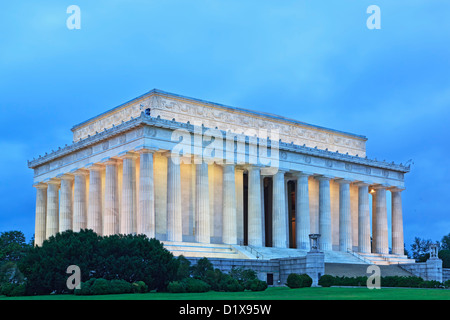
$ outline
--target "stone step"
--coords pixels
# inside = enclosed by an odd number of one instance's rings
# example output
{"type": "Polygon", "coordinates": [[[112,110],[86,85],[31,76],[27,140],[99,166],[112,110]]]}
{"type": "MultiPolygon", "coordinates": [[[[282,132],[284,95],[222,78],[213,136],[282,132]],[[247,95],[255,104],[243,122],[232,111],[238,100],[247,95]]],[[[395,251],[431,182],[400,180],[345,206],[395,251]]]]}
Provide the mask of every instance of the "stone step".
{"type": "MultiPolygon", "coordinates": [[[[353,264],[326,263],[325,263],[325,274],[342,277],[343,276],[351,277],[364,276],[368,276],[373,273],[367,273],[367,269],[369,265],[353,264]]],[[[387,276],[413,276],[413,274],[403,269],[397,265],[379,265],[381,274],[382,277],[387,276]]]]}
{"type": "Polygon", "coordinates": [[[247,259],[248,257],[234,248],[233,246],[224,244],[207,244],[187,242],[181,242],[161,241],[166,249],[170,251],[174,256],[178,256],[182,255],[186,257],[197,257],[218,258],[241,259],[247,259]]]}

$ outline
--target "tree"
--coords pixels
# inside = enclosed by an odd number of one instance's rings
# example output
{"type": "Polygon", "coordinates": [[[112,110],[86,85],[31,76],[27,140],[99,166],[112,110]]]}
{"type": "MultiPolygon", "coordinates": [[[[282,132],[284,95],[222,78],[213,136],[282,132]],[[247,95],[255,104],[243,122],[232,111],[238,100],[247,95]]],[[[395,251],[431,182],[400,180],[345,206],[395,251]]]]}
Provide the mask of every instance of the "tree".
{"type": "Polygon", "coordinates": [[[20,231],[9,231],[0,233],[0,262],[12,261],[16,262],[24,255],[26,251],[30,246],[30,245],[26,243],[24,234],[20,231]]]}
{"type": "Polygon", "coordinates": [[[450,233],[447,235],[443,236],[442,240],[441,241],[441,248],[439,249],[444,250],[450,250],[450,233]]]}
{"type": "Polygon", "coordinates": [[[421,259],[422,257],[428,253],[430,245],[433,243],[431,239],[426,240],[418,237],[415,237],[413,244],[411,245],[412,257],[417,260],[421,259]]]}

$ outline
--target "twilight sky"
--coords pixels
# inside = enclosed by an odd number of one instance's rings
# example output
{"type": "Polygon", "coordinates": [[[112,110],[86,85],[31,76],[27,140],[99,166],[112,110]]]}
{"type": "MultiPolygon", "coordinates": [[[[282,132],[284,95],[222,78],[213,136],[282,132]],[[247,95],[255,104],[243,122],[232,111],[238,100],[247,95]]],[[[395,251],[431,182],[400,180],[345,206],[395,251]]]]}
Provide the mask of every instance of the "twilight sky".
{"type": "Polygon", "coordinates": [[[32,170],[27,168],[27,160],[72,142],[72,126],[155,88],[178,94],[238,107],[273,113],[317,125],[368,136],[367,156],[399,163],[412,159],[411,172],[406,175],[406,189],[403,193],[404,230],[407,249],[415,236],[437,241],[450,232],[449,184],[450,92],[450,3],[446,0],[389,1],[379,0],[372,1],[242,0],[151,0],[44,1],[21,0],[3,2],[0,16],[0,231],[22,230],[29,241],[34,232],[35,191],[32,185],[32,170]],[[68,6],[77,4],[81,10],[81,30],[69,30],[66,25],[68,6]],[[369,30],[365,24],[370,15],[365,10],[373,3],[381,8],[381,30],[369,30]]]}

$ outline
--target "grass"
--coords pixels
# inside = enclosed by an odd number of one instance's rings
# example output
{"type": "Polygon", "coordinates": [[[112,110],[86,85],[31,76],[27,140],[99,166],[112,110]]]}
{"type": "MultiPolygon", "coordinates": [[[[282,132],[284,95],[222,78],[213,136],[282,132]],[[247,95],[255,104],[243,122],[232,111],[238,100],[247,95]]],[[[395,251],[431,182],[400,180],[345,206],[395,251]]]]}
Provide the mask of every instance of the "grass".
{"type": "Polygon", "coordinates": [[[0,300],[450,300],[450,290],[438,289],[393,288],[370,289],[364,288],[346,288],[338,287],[324,288],[318,287],[312,288],[290,289],[287,287],[270,287],[266,290],[261,292],[253,292],[249,291],[241,292],[216,292],[212,291],[205,293],[180,293],[176,294],[170,293],[121,294],[113,295],[86,296],[66,295],[52,295],[25,297],[10,297],[0,296],[0,300]]]}

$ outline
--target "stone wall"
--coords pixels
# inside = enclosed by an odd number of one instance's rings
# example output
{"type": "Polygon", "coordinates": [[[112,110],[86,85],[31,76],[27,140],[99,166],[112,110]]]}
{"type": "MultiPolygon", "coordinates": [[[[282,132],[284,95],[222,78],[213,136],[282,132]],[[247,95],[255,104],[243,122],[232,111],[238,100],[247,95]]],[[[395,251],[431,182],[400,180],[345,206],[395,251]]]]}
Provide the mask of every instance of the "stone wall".
{"type": "MultiPolygon", "coordinates": [[[[324,273],[324,253],[308,253],[307,256],[301,257],[296,257],[265,260],[241,259],[232,259],[208,258],[215,268],[217,268],[223,272],[228,273],[234,268],[240,267],[246,269],[253,269],[257,274],[258,279],[268,282],[268,275],[273,277],[273,285],[285,285],[289,274],[293,273],[302,274],[308,274],[313,280],[313,286],[317,286],[318,280],[324,273]]],[[[194,266],[200,258],[187,258],[191,263],[194,266]]]]}
{"type": "Polygon", "coordinates": [[[443,272],[442,276],[443,282],[450,280],[450,268],[443,268],[443,272]]]}
{"type": "Polygon", "coordinates": [[[442,267],[442,260],[438,259],[430,259],[425,262],[421,263],[407,264],[399,264],[402,268],[408,271],[416,276],[420,277],[425,280],[433,280],[441,282],[446,281],[443,280],[444,270],[442,267]]]}

